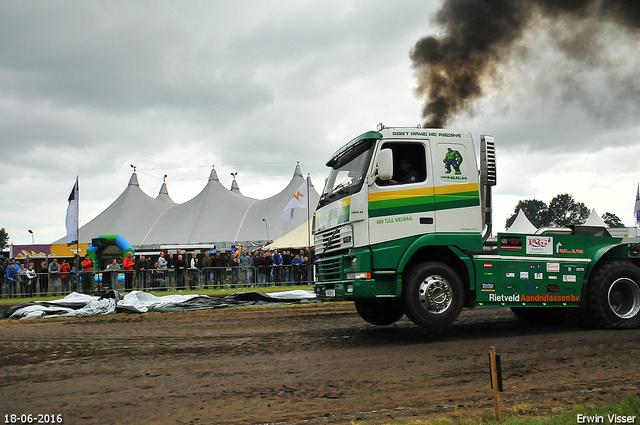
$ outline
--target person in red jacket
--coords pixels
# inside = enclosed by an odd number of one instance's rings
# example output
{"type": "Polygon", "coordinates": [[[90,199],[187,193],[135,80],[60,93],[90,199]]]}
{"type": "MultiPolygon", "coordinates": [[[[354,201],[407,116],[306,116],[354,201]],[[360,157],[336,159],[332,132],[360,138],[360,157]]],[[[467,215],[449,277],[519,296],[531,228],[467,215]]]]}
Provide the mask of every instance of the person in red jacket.
{"type": "Polygon", "coordinates": [[[133,279],[134,263],[133,256],[132,252],[128,252],[126,257],[123,260],[123,266],[125,277],[125,292],[129,292],[133,289],[132,284],[133,279]]]}
{"type": "Polygon", "coordinates": [[[62,294],[67,294],[69,291],[69,282],[70,278],[69,273],[71,271],[71,267],[69,263],[68,263],[66,259],[65,258],[60,266],[61,280],[61,284],[62,294]]]}
{"type": "Polygon", "coordinates": [[[82,275],[83,293],[89,293],[93,288],[93,268],[94,262],[90,259],[88,253],[82,262],[82,275]]]}

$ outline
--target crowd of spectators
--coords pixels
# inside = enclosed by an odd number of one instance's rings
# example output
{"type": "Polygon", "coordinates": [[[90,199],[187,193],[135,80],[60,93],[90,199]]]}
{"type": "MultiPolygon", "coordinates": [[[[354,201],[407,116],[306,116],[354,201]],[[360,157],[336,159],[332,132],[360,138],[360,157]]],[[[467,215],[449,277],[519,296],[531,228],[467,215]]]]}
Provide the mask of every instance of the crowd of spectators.
{"type": "Polygon", "coordinates": [[[44,260],[39,261],[38,265],[28,257],[19,263],[15,258],[0,260],[0,293],[4,298],[29,297],[38,294],[42,296],[55,296],[79,290],[76,283],[80,281],[80,276],[75,265],[71,265],[67,259],[62,259],[60,264],[56,257],[49,264],[44,260]]]}
{"type": "Polygon", "coordinates": [[[120,276],[124,275],[124,291],[173,289],[182,290],[191,289],[215,289],[244,287],[297,285],[313,281],[314,247],[295,250],[291,249],[266,251],[256,250],[252,252],[240,249],[228,253],[212,250],[200,255],[194,252],[185,254],[180,249],[167,255],[163,251],[157,256],[140,255],[136,256],[129,252],[123,259],[111,258],[109,262],[98,269],[103,277],[96,279],[93,260],[87,255],[82,259],[77,256],[72,259],[53,259],[48,263],[44,260],[38,260],[38,264],[28,257],[19,263],[15,258],[0,260],[0,291],[3,297],[52,296],[62,295],[72,292],[94,293],[98,290],[112,289],[117,290],[120,276]]]}

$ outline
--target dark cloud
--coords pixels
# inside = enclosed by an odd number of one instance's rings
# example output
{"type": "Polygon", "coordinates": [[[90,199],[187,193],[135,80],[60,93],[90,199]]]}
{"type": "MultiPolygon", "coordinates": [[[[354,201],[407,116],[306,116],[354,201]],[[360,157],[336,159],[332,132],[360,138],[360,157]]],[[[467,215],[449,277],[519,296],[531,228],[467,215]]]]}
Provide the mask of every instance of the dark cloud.
{"type": "MultiPolygon", "coordinates": [[[[634,0],[610,2],[596,0],[586,1],[568,0],[564,1],[548,0],[446,0],[433,19],[444,31],[443,36],[430,36],[420,39],[411,51],[411,57],[418,76],[417,92],[427,99],[422,112],[427,127],[443,127],[455,116],[473,110],[471,104],[485,94],[485,84],[494,82],[500,76],[496,69],[512,58],[515,44],[529,31],[537,30],[545,21],[560,22],[563,30],[555,39],[554,46],[564,53],[566,61],[579,63],[584,67],[606,67],[607,53],[620,47],[597,37],[602,34],[606,25],[611,24],[637,37],[637,30],[640,25],[640,3],[634,0]]],[[[570,81],[575,81],[575,76],[550,68],[538,78],[553,80],[554,76],[570,81]]],[[[566,84],[560,88],[569,99],[584,96],[574,85],[566,84]]],[[[521,47],[524,51],[544,48],[538,45],[521,47]]],[[[617,80],[614,73],[608,79],[617,80]]],[[[634,78],[640,75],[634,71],[634,78]]]]}

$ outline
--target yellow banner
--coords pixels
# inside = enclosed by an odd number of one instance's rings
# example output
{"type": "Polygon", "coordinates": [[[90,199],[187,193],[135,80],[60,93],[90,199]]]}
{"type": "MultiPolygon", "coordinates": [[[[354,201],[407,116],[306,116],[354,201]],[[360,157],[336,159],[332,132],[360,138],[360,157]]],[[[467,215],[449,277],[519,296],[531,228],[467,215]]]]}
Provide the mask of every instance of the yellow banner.
{"type": "Polygon", "coordinates": [[[86,243],[83,244],[67,246],[66,244],[51,244],[51,255],[61,257],[73,257],[76,253],[76,248],[78,248],[77,254],[78,254],[82,257],[85,255],[90,244],[86,243]]]}

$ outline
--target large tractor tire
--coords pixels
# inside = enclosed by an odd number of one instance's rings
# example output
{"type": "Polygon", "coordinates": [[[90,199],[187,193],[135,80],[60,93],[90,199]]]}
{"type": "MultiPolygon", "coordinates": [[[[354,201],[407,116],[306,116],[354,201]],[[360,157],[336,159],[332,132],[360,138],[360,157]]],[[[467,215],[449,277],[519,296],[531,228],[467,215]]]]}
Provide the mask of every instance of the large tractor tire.
{"type": "Polygon", "coordinates": [[[602,327],[612,329],[626,329],[640,327],[640,268],[631,262],[622,260],[612,260],[598,267],[590,277],[588,281],[586,306],[589,314],[596,324],[602,327]]]}
{"type": "Polygon", "coordinates": [[[394,299],[390,299],[386,300],[355,300],[355,307],[360,317],[369,323],[380,326],[389,325],[395,323],[404,315],[400,302],[394,299]]]}
{"type": "Polygon", "coordinates": [[[464,291],[462,282],[459,276],[452,267],[444,263],[436,262],[427,262],[416,267],[408,273],[403,292],[403,309],[408,318],[417,325],[427,328],[436,329],[448,326],[457,318],[461,311],[464,303],[464,291]]]}

